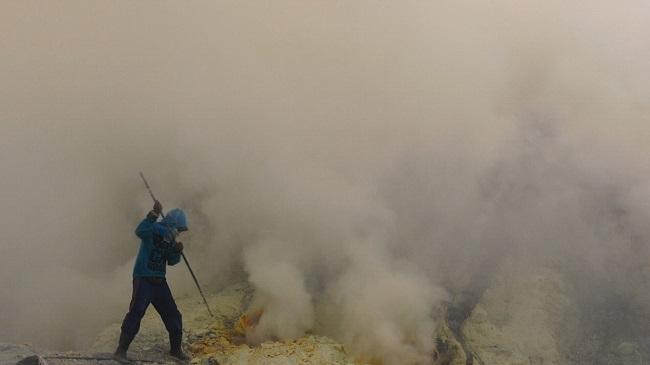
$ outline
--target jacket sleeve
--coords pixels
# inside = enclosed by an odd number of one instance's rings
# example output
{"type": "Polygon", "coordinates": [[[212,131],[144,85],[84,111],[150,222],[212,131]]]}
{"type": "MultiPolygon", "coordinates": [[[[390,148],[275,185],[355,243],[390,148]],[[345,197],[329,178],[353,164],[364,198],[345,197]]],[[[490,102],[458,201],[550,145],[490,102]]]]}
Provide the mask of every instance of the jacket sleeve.
{"type": "Polygon", "coordinates": [[[168,253],[167,261],[170,266],[176,265],[180,260],[181,255],[179,251],[178,252],[175,248],[171,248],[173,249],[168,253]]]}
{"type": "Polygon", "coordinates": [[[148,239],[152,239],[153,235],[153,228],[156,221],[156,217],[150,213],[149,213],[146,218],[142,220],[136,229],[135,234],[140,238],[144,240],[148,239]]]}

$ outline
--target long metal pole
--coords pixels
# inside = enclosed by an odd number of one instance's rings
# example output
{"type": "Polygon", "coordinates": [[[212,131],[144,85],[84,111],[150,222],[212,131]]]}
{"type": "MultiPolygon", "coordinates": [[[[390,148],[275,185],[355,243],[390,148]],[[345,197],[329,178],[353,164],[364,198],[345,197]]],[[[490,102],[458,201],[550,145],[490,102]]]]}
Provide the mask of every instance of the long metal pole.
{"type": "MultiPolygon", "coordinates": [[[[184,253],[181,251],[181,255],[193,279],[207,309],[211,317],[215,317],[214,316],[209,306],[204,294],[194,273],[184,253]]],[[[154,195],[147,181],[142,172],[139,173],[152,199],[156,202],[157,200],[154,195]]],[[[165,217],[164,213],[161,212],[162,217],[165,217]]]]}

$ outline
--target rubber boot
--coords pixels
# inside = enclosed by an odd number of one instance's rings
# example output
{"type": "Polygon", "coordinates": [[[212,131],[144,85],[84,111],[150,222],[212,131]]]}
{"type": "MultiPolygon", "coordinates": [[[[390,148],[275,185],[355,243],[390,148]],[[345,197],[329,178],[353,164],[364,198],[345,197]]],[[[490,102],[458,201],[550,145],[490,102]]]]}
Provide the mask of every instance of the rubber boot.
{"type": "Polygon", "coordinates": [[[126,354],[129,346],[133,339],[133,338],[129,336],[122,332],[119,341],[118,346],[113,355],[113,359],[118,362],[122,364],[128,364],[132,363],[128,359],[126,354]]]}
{"type": "Polygon", "coordinates": [[[185,362],[190,360],[190,357],[185,354],[182,349],[181,344],[181,336],[170,336],[170,355],[180,361],[185,362]]]}

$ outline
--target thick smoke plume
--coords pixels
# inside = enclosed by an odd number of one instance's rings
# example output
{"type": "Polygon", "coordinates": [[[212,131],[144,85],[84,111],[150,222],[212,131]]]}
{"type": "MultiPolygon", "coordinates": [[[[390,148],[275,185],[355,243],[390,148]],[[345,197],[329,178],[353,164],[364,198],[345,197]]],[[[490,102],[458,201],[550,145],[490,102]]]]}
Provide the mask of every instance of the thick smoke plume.
{"type": "MultiPolygon", "coordinates": [[[[255,304],[266,309],[251,341],[298,337],[310,331],[328,333],[361,357],[382,359],[386,364],[428,363],[438,307],[456,293],[481,290],[504,257],[560,268],[574,281],[577,300],[587,308],[615,297],[637,317],[650,318],[648,228],[650,216],[649,106],[650,8],[647,2],[549,1],[537,4],[513,1],[277,2],[68,2],[7,1],[0,4],[0,199],[2,203],[0,251],[0,341],[33,343],[55,348],[82,348],[102,326],[119,320],[129,303],[131,266],[138,244],[132,230],[151,204],[136,173],[144,170],[167,209],[178,205],[188,210],[191,230],[185,244],[200,276],[212,290],[226,284],[243,269],[256,292],[255,304]]],[[[184,269],[175,269],[169,279],[177,294],[194,290],[184,269]]],[[[621,326],[620,336],[634,338],[644,335],[631,326],[621,326]]]]}

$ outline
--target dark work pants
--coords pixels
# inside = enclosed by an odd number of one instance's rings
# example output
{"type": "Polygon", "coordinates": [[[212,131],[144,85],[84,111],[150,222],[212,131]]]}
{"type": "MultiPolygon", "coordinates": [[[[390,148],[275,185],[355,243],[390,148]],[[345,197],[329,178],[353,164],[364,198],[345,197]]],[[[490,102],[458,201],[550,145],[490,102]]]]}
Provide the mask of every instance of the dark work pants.
{"type": "Polygon", "coordinates": [[[148,306],[151,303],[159,314],[169,334],[170,343],[172,350],[180,347],[182,336],[182,317],[173,298],[169,287],[165,279],[139,278],[133,278],[133,290],[129,310],[124,319],[121,328],[123,336],[130,342],[139,331],[141,320],[145,313],[148,306]]]}

